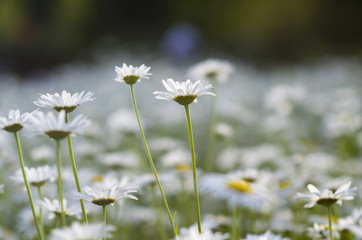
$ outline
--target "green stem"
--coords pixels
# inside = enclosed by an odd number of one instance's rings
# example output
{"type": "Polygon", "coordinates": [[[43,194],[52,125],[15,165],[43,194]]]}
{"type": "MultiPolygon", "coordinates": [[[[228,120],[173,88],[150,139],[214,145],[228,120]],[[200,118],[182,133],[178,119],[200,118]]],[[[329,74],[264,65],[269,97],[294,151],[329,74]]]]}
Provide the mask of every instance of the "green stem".
{"type": "MultiPolygon", "coordinates": [[[[216,96],[212,99],[211,106],[211,110],[210,123],[208,140],[207,147],[207,151],[205,165],[205,171],[207,172],[212,171],[213,166],[213,162],[215,150],[215,145],[216,141],[215,136],[215,126],[217,122],[216,105],[216,96]]],[[[214,92],[216,95],[217,85],[217,81],[214,81],[214,92]]]]}
{"type": "MultiPolygon", "coordinates": [[[[74,156],[71,137],[69,134],[67,137],[69,153],[72,167],[74,177],[77,189],[78,192],[81,193],[81,189],[77,172],[77,169],[74,156]]],[[[84,204],[84,200],[80,198],[80,202],[82,213],[83,222],[88,223],[88,221],[84,204]]],[[[69,118],[68,113],[66,113],[65,120],[66,123],[69,123],[69,118]]]]}
{"type": "Polygon", "coordinates": [[[171,224],[172,229],[176,238],[177,235],[177,230],[175,226],[174,221],[169,208],[167,201],[160,182],[158,176],[155,166],[152,159],[151,154],[148,147],[144,132],[142,126],[139,116],[134,92],[133,87],[133,85],[130,85],[130,87],[132,98],[133,105],[139,126],[142,139],[149,163],[151,167],[156,181],[160,191],[166,209],[168,214],[169,220],[171,224]]]}
{"type": "MultiPolygon", "coordinates": [[[[103,219],[104,227],[106,227],[106,218],[107,220],[106,212],[107,214],[106,209],[106,205],[103,205],[102,208],[103,215],[103,219]]],[[[105,237],[104,235],[103,240],[106,240],[107,237],[105,233],[105,237]]]]}
{"type": "MultiPolygon", "coordinates": [[[[41,233],[44,239],[45,234],[44,229],[43,216],[42,211],[42,207],[40,203],[39,206],[39,222],[41,233]]],[[[40,201],[44,200],[43,199],[42,191],[41,186],[36,187],[38,188],[38,196],[40,201]]]]}
{"type": "Polygon", "coordinates": [[[63,190],[61,172],[61,161],[60,144],[60,140],[56,140],[56,150],[57,162],[58,180],[58,191],[60,199],[61,213],[62,226],[65,227],[66,225],[66,221],[64,208],[63,197],[63,190]]]}
{"type": "Polygon", "coordinates": [[[190,114],[189,109],[189,105],[185,105],[185,108],[187,120],[188,130],[190,145],[191,154],[192,160],[193,176],[194,184],[195,200],[197,213],[198,227],[199,233],[201,233],[201,218],[200,207],[198,191],[197,181],[196,164],[195,153],[193,137],[192,127],[190,114]]]}
{"type": "Polygon", "coordinates": [[[333,236],[332,221],[332,217],[331,208],[330,206],[326,207],[328,208],[328,216],[329,226],[330,240],[333,240],[333,236]]]}
{"type": "Polygon", "coordinates": [[[232,227],[231,236],[232,234],[232,240],[239,240],[240,234],[240,211],[239,207],[235,207],[234,211],[233,209],[232,227]]]}
{"type": "Polygon", "coordinates": [[[45,240],[44,239],[41,233],[37,219],[33,200],[31,191],[26,175],[23,157],[22,153],[20,140],[18,132],[14,132],[15,139],[16,141],[19,159],[21,170],[23,175],[24,181],[26,188],[30,205],[31,205],[32,212],[35,226],[36,226],[37,232],[41,240],[45,240]]]}

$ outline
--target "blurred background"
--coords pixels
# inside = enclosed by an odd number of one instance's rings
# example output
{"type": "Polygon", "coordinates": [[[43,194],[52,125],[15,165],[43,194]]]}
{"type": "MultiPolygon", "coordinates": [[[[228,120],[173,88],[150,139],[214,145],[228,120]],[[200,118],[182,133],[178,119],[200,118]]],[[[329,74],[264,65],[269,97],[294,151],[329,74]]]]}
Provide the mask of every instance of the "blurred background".
{"type": "Polygon", "coordinates": [[[156,1],[144,0],[109,0],[105,1],[95,0],[34,0],[30,1],[16,0],[0,0],[0,73],[9,73],[21,76],[27,76],[72,61],[82,61],[91,62],[94,51],[115,51],[120,48],[131,49],[136,52],[150,52],[156,57],[165,57],[177,63],[205,57],[217,57],[227,55],[259,67],[266,67],[293,64],[330,56],[347,57],[362,57],[362,13],[362,1],[339,1],[335,0],[325,1],[305,0],[301,1],[279,0],[264,0],[254,1],[234,0],[214,1],[176,0],[160,0],[156,1]]]}

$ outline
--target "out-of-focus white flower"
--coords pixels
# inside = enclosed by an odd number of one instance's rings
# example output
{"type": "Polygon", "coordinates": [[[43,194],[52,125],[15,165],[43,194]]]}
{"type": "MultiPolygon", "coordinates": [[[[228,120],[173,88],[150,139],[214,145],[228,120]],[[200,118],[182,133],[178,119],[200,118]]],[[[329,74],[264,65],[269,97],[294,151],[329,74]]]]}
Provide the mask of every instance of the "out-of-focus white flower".
{"type": "Polygon", "coordinates": [[[125,168],[134,168],[139,166],[140,162],[138,156],[134,153],[130,151],[126,151],[128,152],[122,152],[106,153],[99,156],[99,163],[109,166],[115,166],[125,168]]]}
{"type": "Polygon", "coordinates": [[[150,139],[149,144],[150,149],[154,151],[160,152],[167,151],[177,148],[178,148],[183,145],[182,144],[179,140],[173,138],[167,137],[159,137],[161,138],[156,138],[150,139]]]}
{"type": "Polygon", "coordinates": [[[223,139],[225,139],[230,138],[233,134],[233,128],[228,124],[224,123],[220,122],[222,123],[217,123],[214,129],[214,134],[215,132],[216,137],[223,139]]]}
{"type": "Polygon", "coordinates": [[[265,172],[260,172],[256,170],[248,170],[244,171],[237,171],[226,174],[206,174],[200,178],[200,191],[210,194],[217,199],[225,200],[230,208],[240,206],[262,212],[269,212],[272,208],[274,204],[275,198],[270,190],[272,182],[270,175],[265,172]]]}
{"type": "Polygon", "coordinates": [[[205,81],[210,81],[214,80],[222,82],[226,82],[229,80],[229,76],[233,71],[234,73],[234,68],[231,63],[228,62],[228,61],[216,59],[208,59],[206,60],[201,62],[195,65],[188,70],[188,74],[191,78],[195,79],[199,79],[205,81]]]}
{"type": "MultiPolygon", "coordinates": [[[[37,231],[35,225],[32,211],[30,207],[26,208],[25,208],[20,211],[17,216],[17,220],[16,227],[18,232],[23,234],[25,236],[30,239],[36,235],[37,233],[37,231]]],[[[38,217],[39,215],[39,208],[35,208],[36,214],[38,217]]]]}
{"type": "Polygon", "coordinates": [[[191,163],[190,155],[189,151],[180,148],[176,148],[176,149],[170,151],[163,155],[161,158],[162,165],[163,165],[166,167],[176,168],[179,166],[190,165],[191,163]]]}
{"type": "MultiPolygon", "coordinates": [[[[329,226],[324,224],[313,223],[313,227],[310,227],[306,230],[308,230],[308,236],[314,239],[330,239],[329,236],[329,226]]],[[[332,230],[333,237],[339,239],[339,233],[336,231],[335,230],[334,226],[332,230]]]]}
{"type": "Polygon", "coordinates": [[[326,132],[327,136],[334,137],[339,137],[337,136],[352,134],[356,132],[361,128],[362,124],[362,118],[361,114],[357,113],[349,112],[343,111],[345,112],[332,112],[326,115],[324,121],[326,129],[326,132]]]}
{"type": "Polygon", "coordinates": [[[108,128],[112,131],[121,132],[135,132],[139,131],[139,127],[135,116],[134,113],[128,110],[124,109],[121,109],[111,114],[110,115],[107,119],[107,124],[108,128]]]}
{"type": "Polygon", "coordinates": [[[29,119],[39,111],[36,110],[30,113],[26,112],[27,113],[20,114],[20,110],[16,108],[16,110],[13,109],[9,111],[8,117],[0,117],[0,128],[6,131],[11,132],[16,132],[20,131],[23,127],[29,123],[29,119]]]}
{"type": "Polygon", "coordinates": [[[83,115],[79,115],[68,123],[65,122],[65,111],[60,111],[57,118],[51,111],[46,114],[40,112],[35,116],[31,118],[31,126],[29,126],[30,134],[36,135],[39,134],[45,134],[54,139],[58,140],[62,139],[66,137],[70,134],[74,135],[75,134],[82,134],[85,128],[89,124],[89,120],[83,115]]]}
{"type": "Polygon", "coordinates": [[[205,227],[203,229],[202,233],[199,233],[197,225],[194,225],[189,228],[181,228],[180,230],[180,234],[173,240],[224,240],[228,239],[229,235],[228,233],[224,234],[217,232],[214,233],[209,229],[205,227]]]}
{"type": "Polygon", "coordinates": [[[78,222],[73,222],[71,226],[69,227],[58,229],[53,229],[51,232],[49,239],[52,240],[78,240],[82,239],[91,240],[100,240],[104,238],[105,237],[111,237],[111,231],[112,233],[115,229],[113,226],[107,225],[105,227],[103,223],[94,223],[82,224],[78,222]]]}
{"type": "MultiPolygon", "coordinates": [[[[27,178],[28,181],[32,186],[39,187],[43,186],[47,181],[53,181],[56,179],[57,173],[55,166],[51,167],[50,168],[47,164],[46,166],[37,167],[35,168],[31,168],[25,167],[25,171],[27,178]]],[[[15,176],[11,177],[15,182],[22,183],[24,182],[24,178],[21,170],[20,169],[16,171],[15,176]]]]}
{"type": "Polygon", "coordinates": [[[270,232],[272,231],[268,230],[266,233],[258,235],[247,234],[246,238],[243,240],[288,240],[288,238],[284,238],[280,235],[276,235],[270,232]]]}
{"type": "MultiPolygon", "coordinates": [[[[39,202],[44,206],[47,211],[49,211],[48,219],[51,220],[55,218],[56,217],[60,217],[62,212],[60,202],[58,199],[49,200],[48,198],[44,197],[45,198],[39,202]]],[[[63,202],[64,212],[66,216],[75,216],[78,218],[80,218],[81,209],[79,209],[79,207],[74,206],[68,207],[67,204],[67,200],[63,198],[63,202]]]]}
{"type": "Polygon", "coordinates": [[[172,79],[167,79],[167,83],[165,80],[162,80],[163,84],[167,91],[168,92],[163,92],[155,91],[154,93],[157,99],[165,100],[170,101],[168,100],[173,100],[178,103],[182,105],[188,105],[193,102],[197,102],[197,97],[204,95],[210,95],[214,96],[216,95],[208,90],[214,87],[213,86],[203,81],[198,80],[193,84],[189,79],[183,82],[175,81],[172,79]]]}
{"type": "Polygon", "coordinates": [[[90,101],[94,101],[92,100],[96,99],[91,97],[95,94],[92,92],[87,92],[84,96],[85,90],[80,93],[77,92],[72,95],[72,94],[64,90],[63,90],[61,94],[57,93],[53,94],[46,93],[48,94],[40,94],[40,96],[35,102],[34,100],[34,104],[40,107],[48,108],[52,108],[59,112],[64,109],[67,113],[69,113],[73,111],[79,106],[84,103],[90,101]]]}
{"type": "Polygon", "coordinates": [[[134,67],[131,65],[127,66],[124,62],[122,67],[115,67],[115,70],[117,74],[117,76],[114,81],[123,82],[124,82],[131,85],[136,83],[138,81],[140,82],[142,78],[147,79],[149,79],[148,75],[152,75],[153,74],[148,72],[151,68],[152,67],[148,67],[143,64],[139,67],[134,67]]]}
{"type": "Polygon", "coordinates": [[[314,185],[310,184],[309,183],[307,187],[311,194],[309,194],[297,193],[296,198],[299,199],[304,199],[308,201],[306,205],[303,207],[307,208],[311,208],[315,206],[317,204],[325,206],[329,206],[335,203],[342,205],[342,200],[353,200],[356,192],[356,187],[349,189],[351,184],[351,182],[349,182],[344,184],[340,187],[334,192],[328,189],[324,189],[321,193],[314,185]]]}
{"type": "Polygon", "coordinates": [[[291,114],[294,108],[294,105],[302,101],[305,97],[306,93],[305,94],[305,90],[302,86],[292,85],[280,85],[273,87],[267,94],[265,99],[265,103],[266,107],[275,111],[279,114],[286,116],[291,114]]]}
{"type": "Polygon", "coordinates": [[[338,229],[340,231],[346,230],[352,233],[356,238],[361,239],[362,237],[362,208],[358,208],[360,209],[354,209],[350,215],[344,218],[339,218],[337,224],[336,229],[338,229]]]}
{"type": "Polygon", "coordinates": [[[50,160],[54,158],[54,148],[53,148],[48,145],[42,145],[40,146],[35,148],[31,150],[31,158],[36,161],[46,161],[50,160]]]}
{"type": "Polygon", "coordinates": [[[83,188],[82,193],[75,193],[75,196],[80,199],[83,199],[87,201],[96,205],[102,206],[106,206],[115,202],[121,199],[128,198],[136,200],[138,200],[137,197],[129,194],[138,192],[135,189],[127,187],[121,187],[117,184],[114,184],[114,185],[110,187],[105,187],[107,188],[97,186],[89,187],[87,186],[83,188]]]}
{"type": "Polygon", "coordinates": [[[238,167],[240,167],[241,163],[240,159],[242,159],[243,150],[240,148],[232,147],[228,147],[230,148],[227,148],[221,153],[217,159],[216,163],[219,169],[227,171],[229,171],[238,167]]]}

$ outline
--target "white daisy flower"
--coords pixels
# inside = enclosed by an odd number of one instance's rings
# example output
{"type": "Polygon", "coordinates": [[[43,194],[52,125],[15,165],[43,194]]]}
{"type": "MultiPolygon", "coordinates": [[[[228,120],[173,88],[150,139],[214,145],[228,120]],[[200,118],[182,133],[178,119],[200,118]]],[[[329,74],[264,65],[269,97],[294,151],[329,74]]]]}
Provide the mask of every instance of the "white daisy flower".
{"type": "Polygon", "coordinates": [[[227,82],[231,73],[234,72],[234,68],[231,63],[228,62],[228,61],[216,59],[208,59],[206,60],[201,62],[197,64],[188,70],[188,75],[193,78],[196,79],[200,79],[206,81],[210,81],[214,80],[222,82],[227,82]]]}
{"type": "Polygon", "coordinates": [[[307,187],[311,194],[309,194],[297,193],[296,198],[299,199],[304,199],[308,201],[304,206],[306,208],[311,208],[315,206],[317,204],[322,205],[327,207],[335,203],[342,205],[342,200],[353,200],[356,193],[356,187],[349,189],[351,184],[351,182],[349,182],[344,184],[340,187],[334,192],[328,189],[324,189],[321,193],[314,185],[310,184],[309,183],[307,187]]]}
{"type": "Polygon", "coordinates": [[[109,204],[113,205],[113,203],[121,199],[126,198],[130,198],[136,200],[138,200],[138,198],[134,196],[129,194],[130,193],[135,193],[138,191],[132,188],[128,188],[120,187],[119,184],[114,184],[113,186],[106,188],[98,186],[90,187],[87,186],[83,188],[83,189],[82,193],[75,193],[75,196],[80,199],[83,199],[87,201],[96,205],[103,206],[109,205],[109,204]]]}
{"type": "Polygon", "coordinates": [[[89,240],[100,240],[104,238],[105,237],[111,237],[111,231],[112,233],[115,229],[114,227],[109,225],[105,226],[101,223],[94,223],[82,224],[78,222],[73,222],[71,226],[69,227],[64,228],[60,229],[53,229],[50,235],[50,240],[82,240],[80,239],[89,240]]]}
{"type": "Polygon", "coordinates": [[[30,113],[26,112],[27,113],[20,114],[20,110],[16,108],[16,110],[13,109],[9,111],[8,117],[0,117],[0,128],[6,131],[11,132],[17,132],[21,130],[24,126],[25,125],[29,123],[29,121],[30,117],[37,113],[37,110],[34,111],[30,113]]]}
{"type": "MultiPolygon", "coordinates": [[[[47,211],[49,211],[48,219],[51,220],[58,216],[59,218],[61,215],[61,211],[62,213],[60,202],[58,199],[49,200],[48,198],[44,197],[45,198],[41,201],[40,202],[42,206],[44,206],[47,211]]],[[[80,215],[81,211],[78,207],[74,206],[68,207],[67,204],[67,200],[63,198],[63,202],[64,212],[66,216],[75,216],[80,219],[80,215]]]]}
{"type": "Polygon", "coordinates": [[[59,111],[64,110],[68,113],[72,112],[73,111],[79,106],[84,103],[90,101],[94,101],[92,100],[96,99],[91,97],[95,94],[92,92],[88,92],[84,95],[85,91],[83,91],[80,93],[76,93],[72,94],[64,90],[63,90],[61,94],[57,93],[53,94],[46,93],[48,94],[40,94],[40,96],[35,102],[34,100],[34,104],[40,107],[48,108],[52,108],[59,112],[59,111]]]}
{"type": "Polygon", "coordinates": [[[151,68],[152,67],[148,67],[143,64],[139,67],[134,67],[131,65],[127,66],[124,62],[122,67],[119,67],[115,66],[115,70],[117,74],[117,76],[114,81],[123,82],[124,82],[131,85],[136,83],[138,81],[140,82],[142,78],[149,79],[148,75],[152,75],[153,74],[148,72],[151,68]]]}
{"type": "Polygon", "coordinates": [[[263,172],[248,170],[244,171],[236,171],[225,174],[209,173],[200,178],[200,191],[210,194],[217,199],[225,200],[231,209],[240,206],[260,212],[270,212],[270,211],[274,205],[275,197],[270,190],[272,187],[271,183],[273,182],[270,176],[267,172],[263,172]]]}
{"type": "MultiPolygon", "coordinates": [[[[48,165],[44,166],[35,168],[31,168],[25,167],[25,171],[27,178],[28,181],[32,186],[39,187],[43,186],[47,181],[54,181],[56,177],[57,173],[56,168],[54,167],[50,167],[48,165]]],[[[20,170],[16,171],[15,176],[11,177],[15,182],[19,183],[23,183],[24,181],[23,175],[21,170],[19,169],[20,170]]]]}
{"type": "Polygon", "coordinates": [[[286,240],[289,238],[282,238],[282,236],[280,235],[276,235],[270,232],[270,230],[269,229],[266,233],[259,235],[255,235],[247,234],[246,238],[243,240],[286,240]]]}
{"type": "Polygon", "coordinates": [[[59,112],[58,117],[55,116],[53,112],[49,112],[46,114],[40,112],[35,116],[31,118],[31,126],[30,130],[32,135],[42,134],[46,134],[51,138],[58,140],[62,139],[66,137],[70,134],[82,134],[85,127],[89,124],[89,120],[83,115],[79,115],[68,123],[65,122],[65,114],[66,114],[64,110],[59,112]]]}
{"type": "MultiPolygon", "coordinates": [[[[330,239],[329,236],[330,232],[329,231],[329,227],[328,225],[315,223],[314,222],[313,227],[308,227],[308,236],[312,238],[313,239],[330,239]]],[[[339,239],[339,234],[338,232],[334,230],[334,226],[333,228],[333,238],[335,238],[339,239]]]]}
{"type": "Polygon", "coordinates": [[[204,226],[202,233],[199,233],[197,225],[194,225],[189,228],[183,228],[180,230],[180,234],[174,239],[177,240],[224,240],[229,238],[229,234],[227,233],[223,234],[218,232],[213,232],[209,229],[204,226]]]}
{"type": "Polygon", "coordinates": [[[204,95],[210,95],[214,96],[216,95],[208,90],[214,87],[210,84],[199,80],[193,83],[189,80],[183,82],[175,81],[172,79],[167,79],[167,83],[165,80],[162,80],[163,84],[167,91],[168,92],[163,92],[155,91],[154,93],[157,99],[165,100],[170,101],[168,100],[173,100],[182,105],[187,105],[193,102],[197,102],[197,97],[204,95]]]}

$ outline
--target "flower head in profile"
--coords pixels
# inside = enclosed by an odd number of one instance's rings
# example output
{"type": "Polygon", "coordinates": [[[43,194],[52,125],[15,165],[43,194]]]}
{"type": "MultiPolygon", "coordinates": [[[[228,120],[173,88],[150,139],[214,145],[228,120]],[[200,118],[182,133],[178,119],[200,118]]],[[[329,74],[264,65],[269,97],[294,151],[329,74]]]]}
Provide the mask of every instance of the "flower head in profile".
{"type": "MultiPolygon", "coordinates": [[[[48,219],[51,220],[55,218],[56,217],[60,217],[62,212],[61,207],[60,201],[57,199],[49,200],[48,198],[44,197],[44,199],[40,201],[41,205],[44,206],[47,211],[49,211],[48,219]]],[[[63,199],[64,212],[66,216],[75,216],[79,218],[80,216],[81,211],[78,207],[74,206],[68,207],[67,204],[67,200],[65,199],[63,199]]]]}
{"type": "Polygon", "coordinates": [[[272,233],[269,231],[268,231],[263,234],[259,235],[255,235],[247,234],[246,238],[243,240],[288,240],[288,238],[282,238],[282,236],[280,235],[276,235],[272,233]]]}
{"type": "Polygon", "coordinates": [[[131,65],[127,66],[124,62],[122,67],[115,67],[115,70],[117,74],[117,76],[114,80],[120,82],[125,82],[125,83],[130,85],[134,84],[138,81],[141,81],[142,78],[149,79],[148,75],[152,75],[149,71],[152,67],[148,67],[143,64],[139,67],[134,67],[131,65]]]}
{"type": "MultiPolygon", "coordinates": [[[[25,171],[27,178],[28,181],[32,186],[39,187],[43,186],[46,182],[51,181],[53,181],[56,177],[56,168],[54,167],[50,167],[48,165],[34,168],[29,168],[25,167],[25,171]]],[[[12,178],[15,182],[21,183],[25,182],[21,171],[20,168],[12,178]]]]}
{"type": "Polygon", "coordinates": [[[197,102],[197,97],[204,95],[210,95],[214,96],[216,95],[208,90],[214,87],[210,84],[199,80],[193,83],[189,80],[183,82],[175,81],[172,79],[166,79],[168,81],[162,80],[163,84],[167,91],[168,92],[163,92],[155,91],[154,93],[157,99],[168,100],[166,101],[173,100],[182,105],[188,105],[193,102],[197,102]]]}
{"type": "Polygon", "coordinates": [[[73,111],[79,106],[84,103],[90,101],[94,101],[92,100],[96,99],[91,97],[95,94],[92,92],[88,92],[84,95],[85,91],[83,91],[80,93],[76,93],[72,94],[64,90],[63,90],[61,94],[57,93],[53,94],[46,93],[48,94],[41,94],[39,98],[35,101],[34,100],[34,104],[40,107],[48,108],[52,108],[59,112],[64,109],[67,113],[69,113],[73,111]]]}
{"type": "Polygon", "coordinates": [[[34,111],[30,113],[26,112],[27,113],[20,114],[20,110],[19,109],[15,110],[13,109],[9,111],[8,117],[0,117],[0,128],[6,131],[11,132],[17,132],[21,130],[24,126],[25,125],[29,123],[29,121],[30,117],[37,113],[37,110],[34,111]]]}
{"type": "Polygon", "coordinates": [[[229,77],[230,74],[234,71],[234,67],[228,61],[216,59],[208,59],[206,60],[201,62],[195,65],[188,70],[188,75],[193,78],[196,79],[200,79],[206,81],[215,81],[224,82],[228,81],[229,77]]]}
{"type": "Polygon", "coordinates": [[[80,199],[83,199],[87,201],[96,205],[102,206],[113,205],[113,203],[121,199],[128,198],[136,200],[138,200],[138,198],[132,195],[129,194],[138,192],[135,189],[127,187],[122,187],[118,184],[114,184],[113,186],[107,187],[103,187],[99,186],[87,187],[89,186],[84,187],[82,193],[75,193],[75,196],[80,199]]]}
{"type": "Polygon", "coordinates": [[[112,232],[116,229],[112,226],[108,225],[104,226],[103,223],[96,223],[82,224],[78,222],[73,222],[71,226],[69,227],[58,229],[53,229],[50,235],[50,240],[79,240],[83,239],[90,240],[100,240],[104,238],[105,237],[111,237],[111,232],[112,232]]]}
{"type": "Polygon", "coordinates": [[[63,110],[59,112],[58,117],[55,116],[53,112],[49,112],[46,114],[40,112],[35,116],[31,118],[30,127],[31,134],[35,135],[40,134],[46,134],[51,138],[56,140],[60,140],[66,137],[70,134],[82,134],[85,127],[89,124],[89,120],[83,115],[79,115],[72,120],[68,123],[65,122],[65,111],[63,110]]]}
{"type": "Polygon", "coordinates": [[[353,200],[356,193],[356,187],[349,189],[351,184],[351,182],[349,182],[344,184],[340,187],[334,192],[333,191],[328,189],[324,189],[322,192],[317,189],[314,185],[310,184],[307,187],[310,192],[310,194],[297,193],[296,198],[299,199],[304,199],[308,201],[304,206],[306,208],[311,208],[315,206],[317,204],[322,205],[327,207],[335,203],[342,205],[342,201],[345,200],[353,200]]]}

